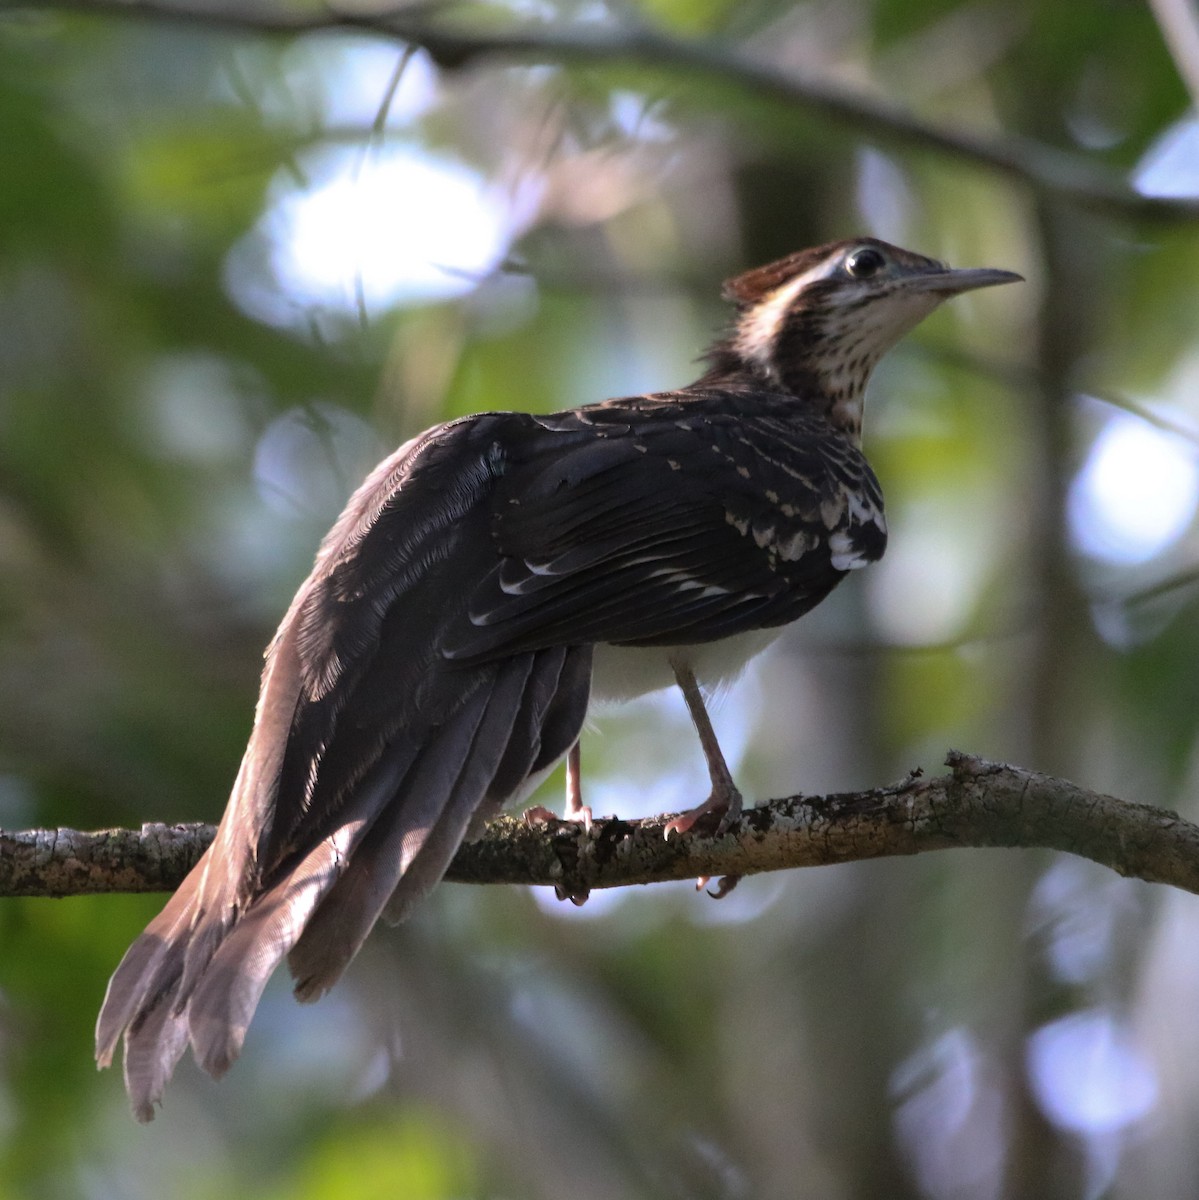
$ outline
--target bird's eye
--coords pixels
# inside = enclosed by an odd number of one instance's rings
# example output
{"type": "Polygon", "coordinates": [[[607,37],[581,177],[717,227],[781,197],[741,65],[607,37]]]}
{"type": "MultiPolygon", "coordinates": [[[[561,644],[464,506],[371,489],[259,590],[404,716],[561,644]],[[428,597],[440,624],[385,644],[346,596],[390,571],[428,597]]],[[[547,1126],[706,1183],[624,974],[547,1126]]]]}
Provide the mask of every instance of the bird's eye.
{"type": "Polygon", "coordinates": [[[874,276],[886,266],[886,260],[882,253],[873,247],[863,247],[852,252],[846,260],[845,269],[852,278],[859,279],[867,279],[874,276]]]}

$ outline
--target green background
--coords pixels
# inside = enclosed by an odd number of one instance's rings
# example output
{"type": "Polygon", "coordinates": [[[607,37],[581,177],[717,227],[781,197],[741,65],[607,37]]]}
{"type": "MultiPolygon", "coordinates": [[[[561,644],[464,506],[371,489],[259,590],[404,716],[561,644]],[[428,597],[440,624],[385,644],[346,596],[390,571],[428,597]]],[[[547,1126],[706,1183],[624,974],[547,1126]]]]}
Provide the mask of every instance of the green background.
{"type": "MultiPolygon", "coordinates": [[[[693,379],[696,358],[725,319],[719,281],[751,265],[829,239],[873,232],[939,258],[1022,271],[1029,283],[961,300],[928,322],[881,366],[872,388],[865,443],[889,497],[890,555],[789,632],[715,711],[750,798],[887,783],[957,747],[1195,816],[1199,644],[1192,588],[1137,595],[1195,570],[1195,530],[1137,565],[1088,558],[1071,538],[1067,512],[1077,472],[1112,415],[1181,425],[1176,445],[1194,455],[1199,221],[1188,207],[1091,197],[1097,177],[1125,182],[1192,104],[1149,8],[1129,2],[1041,3],[545,3],[411,9],[477,39],[559,35],[545,55],[414,56],[427,101],[386,111],[387,83],[404,43],[365,31],[253,32],[248,17],[186,21],[6,6],[0,13],[0,825],[97,826],[218,817],[248,732],[262,648],[342,501],[374,458],[439,418],[489,407],[544,411],[693,379]],[[280,191],[310,186],[322,148],[378,157],[394,145],[464,165],[504,196],[528,195],[507,268],[459,283],[456,296],[363,306],[306,299],[277,325],[248,310],[234,267],[269,286],[261,221],[280,191]],[[872,99],[839,114],[765,86],[737,63],[756,63],[872,99]],[[960,129],[1016,166],[1003,172],[921,135],[922,127],[960,129]],[[347,120],[336,98],[379,55],[366,109],[347,120]],[[265,447],[282,445],[293,491],[279,495],[264,472],[265,447]],[[630,58],[602,42],[633,27],[659,40],[630,58]],[[877,102],[922,124],[902,137],[864,110],[877,102]]],[[[218,1086],[184,1063],[152,1127],[130,1120],[118,1073],[95,1074],[90,1033],[108,974],[162,897],[0,901],[0,1197],[511,1198],[1185,1197],[1199,1178],[1199,901],[1040,852],[960,851],[751,879],[720,905],[673,886],[559,907],[522,889],[442,887],[408,927],[378,931],[334,995],[308,1010],[273,981],[237,1068],[218,1086]]],[[[617,710],[584,739],[586,781],[596,809],[628,815],[699,800],[705,778],[681,703],[670,697],[617,710]]],[[[300,5],[251,11],[321,24],[324,10],[300,5]]],[[[400,189],[393,220],[407,228],[416,209],[400,189]]]]}

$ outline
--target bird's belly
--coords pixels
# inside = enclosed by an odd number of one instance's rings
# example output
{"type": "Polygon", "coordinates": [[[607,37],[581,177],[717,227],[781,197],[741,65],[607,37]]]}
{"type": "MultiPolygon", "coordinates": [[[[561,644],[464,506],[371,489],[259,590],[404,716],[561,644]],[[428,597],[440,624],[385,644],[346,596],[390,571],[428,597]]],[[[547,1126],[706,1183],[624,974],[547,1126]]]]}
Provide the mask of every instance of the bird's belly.
{"type": "Polygon", "coordinates": [[[671,686],[675,683],[672,662],[690,666],[702,688],[711,689],[735,679],[750,660],[775,640],[784,629],[780,627],[749,631],[716,641],[690,645],[634,647],[599,644],[594,649],[591,697],[593,704],[619,702],[671,686]]]}

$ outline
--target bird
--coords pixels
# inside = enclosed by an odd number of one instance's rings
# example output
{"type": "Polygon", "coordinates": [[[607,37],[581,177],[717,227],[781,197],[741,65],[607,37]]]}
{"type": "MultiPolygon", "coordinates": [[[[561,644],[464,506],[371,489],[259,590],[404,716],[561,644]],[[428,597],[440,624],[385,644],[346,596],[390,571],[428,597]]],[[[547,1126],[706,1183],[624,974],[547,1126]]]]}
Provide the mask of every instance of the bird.
{"type": "Polygon", "coordinates": [[[800,251],[732,278],[723,289],[735,312],[696,382],[676,390],[614,399],[554,413],[490,412],[441,423],[407,442],[369,474],[320,545],[315,561],[268,646],[251,736],[213,843],[158,915],[128,950],[109,982],[96,1027],[96,1063],[108,1067],[123,1034],[125,1083],[135,1117],[149,1122],[187,1046],[202,1069],[219,1078],[237,1058],[267,980],[286,957],[300,1001],[315,1001],[336,983],[379,918],[402,921],[441,878],[459,845],[567,758],[567,818],[590,821],[580,782],[579,737],[590,705],[678,685],[692,715],[711,776],[711,795],[667,828],[677,836],[705,821],[727,831],[743,803],[706,711],[703,693],[724,683],[850,574],[882,557],[887,537],[881,488],[862,451],[863,400],[870,372],[888,349],[950,296],[1021,279],[1006,269],[957,269],[868,236],[800,251]]]}

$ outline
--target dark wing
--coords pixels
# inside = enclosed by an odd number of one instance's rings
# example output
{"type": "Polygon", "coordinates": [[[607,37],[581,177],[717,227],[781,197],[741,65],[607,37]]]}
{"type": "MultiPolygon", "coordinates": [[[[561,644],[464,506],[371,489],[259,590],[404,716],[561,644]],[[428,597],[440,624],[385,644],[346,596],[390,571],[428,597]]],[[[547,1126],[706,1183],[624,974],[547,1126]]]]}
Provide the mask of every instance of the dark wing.
{"type": "Polygon", "coordinates": [[[495,493],[497,560],[474,588],[465,617],[450,630],[446,653],[465,662],[561,643],[688,644],[792,621],[818,603],[849,570],[880,558],[886,541],[881,492],[859,449],[818,420],[756,398],[749,403],[733,392],[691,393],[684,403],[656,400],[614,402],[543,420],[544,436],[526,439],[513,453],[495,493]]]}
{"type": "Polygon", "coordinates": [[[138,1116],[147,1120],[188,1041],[202,1067],[217,1075],[236,1057],[267,978],[288,954],[301,998],[315,998],[334,983],[386,906],[400,916],[437,881],[473,822],[497,809],[530,773],[553,762],[574,743],[585,714],[590,674],[590,647],[549,646],[466,667],[450,663],[439,653],[447,629],[465,617],[468,588],[495,564],[491,498],[504,466],[504,452],[528,418],[498,413],[441,426],[400,450],[369,477],[325,540],[269,651],[255,724],[234,792],[212,848],[127,954],[113,977],[97,1026],[97,1058],[105,1065],[124,1031],[126,1084],[138,1116]]]}

